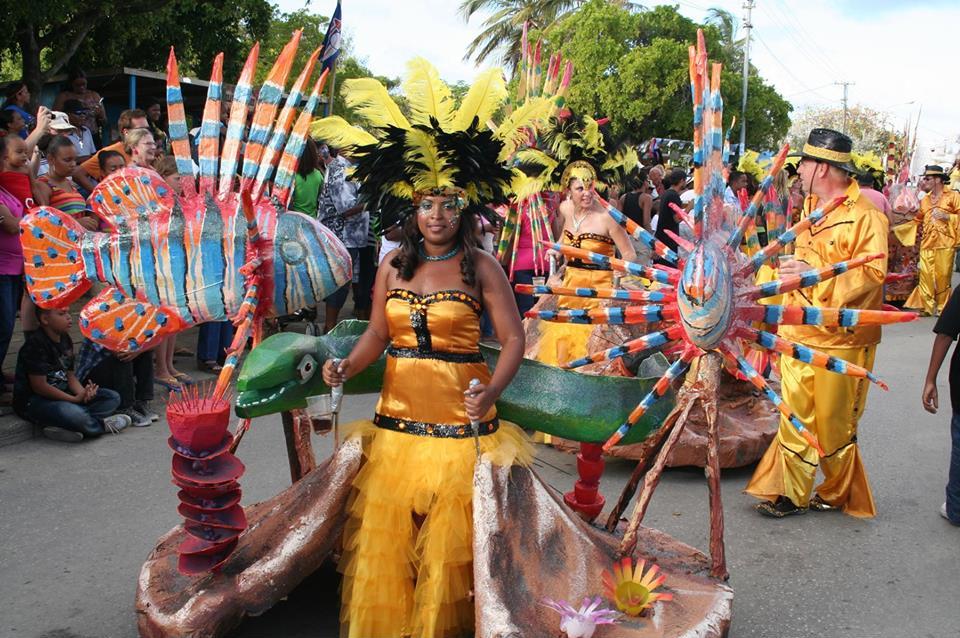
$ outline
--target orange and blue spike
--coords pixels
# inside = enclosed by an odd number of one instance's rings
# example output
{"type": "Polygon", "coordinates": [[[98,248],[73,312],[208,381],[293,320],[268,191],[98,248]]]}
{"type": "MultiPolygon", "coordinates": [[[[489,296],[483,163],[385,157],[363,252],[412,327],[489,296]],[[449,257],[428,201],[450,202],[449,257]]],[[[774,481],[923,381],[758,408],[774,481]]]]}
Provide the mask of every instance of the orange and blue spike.
{"type": "Polygon", "coordinates": [[[167,82],[166,95],[168,119],[168,128],[172,149],[175,157],[178,174],[189,179],[185,179],[181,182],[185,196],[190,197],[195,191],[193,184],[193,164],[190,149],[177,61],[173,47],[171,45],[167,66],[167,82]]]}
{"type": "Polygon", "coordinates": [[[846,201],[846,196],[839,196],[824,206],[811,212],[807,217],[788,229],[776,240],[771,242],[742,266],[736,274],[741,275],[757,272],[759,267],[778,254],[782,246],[795,241],[797,235],[806,230],[829,214],[846,201]]]}
{"type": "Polygon", "coordinates": [[[259,168],[259,164],[272,129],[278,108],[303,30],[296,30],[291,39],[284,47],[274,64],[267,78],[261,86],[252,122],[248,133],[241,166],[241,191],[251,188],[259,168]]]}
{"type": "Polygon", "coordinates": [[[586,324],[601,324],[620,325],[657,322],[677,318],[678,313],[675,307],[666,307],[662,305],[638,305],[640,306],[614,307],[591,309],[532,310],[526,313],[525,317],[563,323],[586,324]]]}
{"type": "Polygon", "coordinates": [[[680,279],[678,270],[662,267],[654,268],[642,266],[632,262],[610,257],[590,251],[554,242],[540,242],[545,246],[553,249],[565,256],[575,258],[580,260],[634,275],[673,286],[680,279]]]}
{"type": "Polygon", "coordinates": [[[675,251],[659,240],[646,230],[597,194],[594,195],[600,203],[620,226],[624,228],[626,232],[652,250],[660,257],[672,264],[676,264],[678,260],[678,256],[675,251]]]}
{"type": "Polygon", "coordinates": [[[871,261],[884,257],[883,253],[867,255],[846,261],[841,262],[819,269],[813,269],[754,286],[740,293],[741,296],[752,300],[773,297],[802,288],[812,286],[861,266],[871,261]]]}
{"type": "Polygon", "coordinates": [[[300,104],[304,97],[304,93],[307,82],[313,71],[321,48],[317,48],[309,58],[288,94],[283,107],[274,125],[273,132],[261,158],[253,189],[253,200],[259,199],[283,152],[287,137],[292,127],[300,104]]]}
{"type": "Polygon", "coordinates": [[[909,322],[918,318],[917,313],[909,312],[843,308],[826,308],[810,306],[757,305],[752,307],[744,308],[739,311],[742,317],[750,321],[760,321],[773,325],[804,325],[834,327],[850,327],[866,325],[882,325],[909,322]]]}
{"type": "Polygon", "coordinates": [[[215,57],[202,118],[199,136],[198,158],[199,166],[199,192],[203,194],[212,192],[218,168],[220,129],[220,116],[222,96],[222,79],[224,54],[221,52],[215,57]]]}
{"type": "Polygon", "coordinates": [[[260,45],[257,41],[250,51],[243,67],[234,91],[224,144],[221,155],[218,193],[222,196],[232,191],[238,168],[238,159],[246,127],[248,115],[248,110],[252,97],[252,86],[258,59],[260,45]]]}
{"type": "Polygon", "coordinates": [[[273,194],[282,205],[286,206],[292,191],[297,165],[302,154],[311,121],[319,103],[319,99],[328,76],[329,69],[324,69],[314,86],[306,105],[298,117],[296,123],[283,151],[274,183],[273,194]]]}
{"type": "Polygon", "coordinates": [[[573,369],[592,364],[612,360],[630,354],[644,351],[666,345],[682,336],[682,328],[678,326],[673,326],[664,330],[657,331],[632,340],[615,347],[565,363],[561,367],[565,369],[573,369]]]}
{"type": "Polygon", "coordinates": [[[672,364],[655,384],[651,390],[618,428],[603,445],[603,450],[607,452],[628,434],[630,430],[654,404],[668,392],[673,382],[688,369],[691,360],[700,353],[697,348],[687,348],[679,359],[672,364]]]}
{"type": "Polygon", "coordinates": [[[783,400],[769,385],[766,381],[750,364],[742,355],[736,353],[724,344],[720,349],[724,356],[733,366],[737,367],[750,383],[763,392],[767,397],[805,440],[817,451],[820,457],[826,456],[815,435],[807,429],[799,419],[790,409],[783,400]]]}
{"type": "Polygon", "coordinates": [[[557,295],[587,298],[612,299],[624,301],[637,301],[658,303],[674,301],[676,297],[676,293],[665,287],[654,291],[601,288],[579,288],[543,285],[517,284],[513,287],[519,294],[530,295],[557,295]]]}
{"type": "Polygon", "coordinates": [[[771,332],[760,330],[747,326],[742,326],[737,329],[737,335],[741,338],[754,342],[769,350],[778,352],[810,365],[817,366],[836,373],[855,377],[866,378],[886,390],[890,389],[883,381],[867,369],[844,360],[783,338],[771,332]]]}

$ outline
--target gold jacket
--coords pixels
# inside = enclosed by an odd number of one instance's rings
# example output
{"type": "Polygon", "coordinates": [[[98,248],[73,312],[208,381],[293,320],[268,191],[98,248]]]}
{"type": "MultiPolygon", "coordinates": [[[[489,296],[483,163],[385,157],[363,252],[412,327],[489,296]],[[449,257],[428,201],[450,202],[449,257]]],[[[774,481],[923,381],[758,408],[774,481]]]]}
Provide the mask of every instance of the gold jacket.
{"type": "MultiPolygon", "coordinates": [[[[860,193],[860,187],[853,181],[846,191],[846,201],[816,225],[798,235],[795,245],[795,258],[807,262],[814,268],[819,268],[865,255],[881,253],[885,256],[829,280],[785,295],[783,304],[837,308],[841,307],[880,310],[883,299],[882,285],[887,273],[887,243],[889,224],[887,217],[860,193]]],[[[778,332],[782,337],[814,347],[841,348],[857,347],[879,343],[881,335],[881,326],[835,327],[803,326],[781,326],[778,332]]],[[[816,208],[816,197],[809,197],[805,203],[804,216],[816,208]]]]}
{"type": "Polygon", "coordinates": [[[922,236],[920,250],[933,250],[949,248],[953,248],[960,245],[960,193],[949,189],[945,187],[935,207],[932,203],[929,194],[921,200],[917,218],[922,224],[922,236]],[[949,215],[949,220],[938,220],[933,217],[934,208],[949,215]]]}

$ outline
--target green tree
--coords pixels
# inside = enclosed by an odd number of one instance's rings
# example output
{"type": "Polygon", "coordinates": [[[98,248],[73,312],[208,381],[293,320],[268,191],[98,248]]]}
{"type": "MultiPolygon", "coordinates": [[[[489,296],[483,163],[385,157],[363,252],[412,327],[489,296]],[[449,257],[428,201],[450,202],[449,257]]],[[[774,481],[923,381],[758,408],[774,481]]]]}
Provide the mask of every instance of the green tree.
{"type": "MultiPolygon", "coordinates": [[[[559,43],[561,52],[575,64],[569,104],[584,115],[610,116],[614,134],[629,136],[637,141],[655,136],[690,139],[692,118],[687,49],[695,41],[698,27],[703,28],[712,58],[727,65],[727,52],[719,44],[722,40],[718,27],[699,24],[683,16],[673,6],[659,6],[649,10],[634,11],[599,0],[592,0],[559,22],[549,33],[550,43],[559,43]]],[[[748,145],[755,148],[773,148],[789,128],[790,105],[755,73],[749,78],[748,145]]],[[[724,67],[721,80],[721,88],[726,105],[739,105],[742,93],[739,70],[724,67]]],[[[727,127],[739,108],[733,107],[725,112],[724,123],[727,127]]]]}

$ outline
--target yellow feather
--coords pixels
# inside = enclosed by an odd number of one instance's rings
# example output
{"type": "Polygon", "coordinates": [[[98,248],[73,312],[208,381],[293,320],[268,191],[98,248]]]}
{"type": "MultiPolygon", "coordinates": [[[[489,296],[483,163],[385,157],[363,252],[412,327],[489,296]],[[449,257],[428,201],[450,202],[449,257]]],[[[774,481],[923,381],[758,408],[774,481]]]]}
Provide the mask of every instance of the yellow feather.
{"type": "Polygon", "coordinates": [[[406,132],[406,146],[405,159],[414,166],[413,188],[416,193],[436,189],[454,188],[453,172],[443,161],[440,157],[435,138],[432,134],[416,129],[412,129],[406,132]]]}
{"type": "Polygon", "coordinates": [[[586,120],[582,136],[587,148],[593,153],[598,153],[603,151],[603,138],[596,121],[592,118],[585,118],[586,120]]]}
{"type": "Polygon", "coordinates": [[[554,107],[553,102],[546,98],[533,98],[525,102],[522,106],[511,113],[498,128],[496,132],[497,137],[504,141],[504,147],[497,159],[502,162],[508,160],[520,146],[528,141],[528,131],[540,128],[546,120],[548,120],[554,107]]]}
{"type": "Polygon", "coordinates": [[[340,116],[332,116],[321,119],[315,119],[310,126],[310,137],[328,142],[336,147],[352,147],[373,144],[377,143],[377,139],[373,136],[359,128],[351,125],[340,116]]]}
{"type": "Polygon", "coordinates": [[[501,68],[494,68],[482,73],[470,88],[464,98],[462,103],[457,111],[453,124],[452,131],[466,130],[477,117],[480,127],[484,126],[497,110],[507,96],[506,86],[501,68]]]}
{"type": "Polygon", "coordinates": [[[355,109],[371,126],[381,128],[392,126],[404,129],[409,129],[410,125],[383,85],[377,80],[370,78],[360,78],[345,81],[342,94],[348,107],[355,109]]]}
{"type": "Polygon", "coordinates": [[[410,61],[407,66],[408,74],[403,86],[404,93],[410,104],[413,123],[418,124],[429,125],[429,120],[432,116],[440,123],[441,128],[448,129],[454,120],[454,102],[450,89],[441,79],[436,69],[424,59],[419,57],[410,61]]]}

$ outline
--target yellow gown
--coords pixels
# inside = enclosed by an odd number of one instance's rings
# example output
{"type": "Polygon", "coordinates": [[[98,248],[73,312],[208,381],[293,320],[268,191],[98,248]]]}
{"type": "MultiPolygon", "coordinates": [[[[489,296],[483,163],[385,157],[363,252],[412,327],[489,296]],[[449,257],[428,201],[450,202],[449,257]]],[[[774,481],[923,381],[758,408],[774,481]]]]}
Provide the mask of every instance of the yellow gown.
{"type": "MultiPolygon", "coordinates": [[[[556,366],[587,355],[587,342],[593,328],[591,324],[576,324],[549,322],[544,321],[540,323],[541,335],[540,344],[536,357],[537,361],[556,366]]],[[[610,288],[613,284],[613,273],[611,269],[577,260],[572,260],[567,263],[563,277],[563,286],[577,288],[610,288]]],[[[590,233],[573,234],[568,230],[563,230],[563,243],[610,257],[615,256],[615,245],[612,239],[602,235],[590,233]]],[[[602,300],[594,298],[563,297],[563,308],[578,309],[594,309],[602,307],[602,300]]]]}
{"type": "MultiPolygon", "coordinates": [[[[352,638],[447,637],[473,634],[474,626],[472,550],[472,490],[476,451],[463,394],[473,377],[487,384],[491,376],[479,350],[481,302],[461,290],[442,291],[422,296],[404,289],[394,289],[387,294],[386,313],[390,339],[382,390],[374,421],[357,424],[351,436],[363,437],[365,462],[353,482],[340,567],[343,577],[340,636],[352,638]]],[[[480,422],[481,451],[497,465],[530,464],[531,447],[519,427],[498,420],[493,406],[480,422]]]]}

